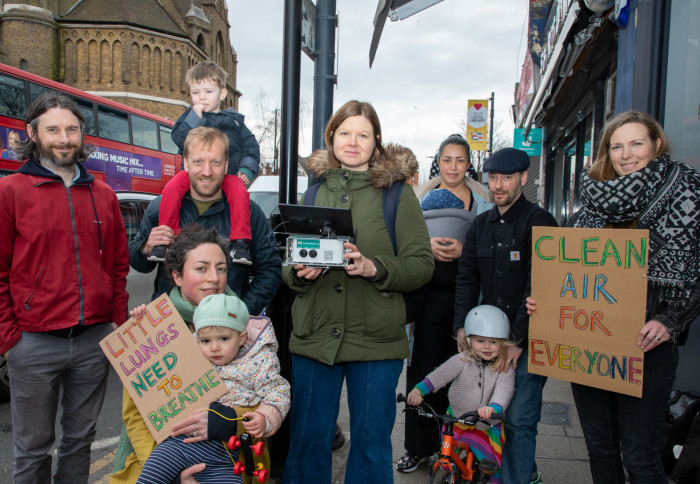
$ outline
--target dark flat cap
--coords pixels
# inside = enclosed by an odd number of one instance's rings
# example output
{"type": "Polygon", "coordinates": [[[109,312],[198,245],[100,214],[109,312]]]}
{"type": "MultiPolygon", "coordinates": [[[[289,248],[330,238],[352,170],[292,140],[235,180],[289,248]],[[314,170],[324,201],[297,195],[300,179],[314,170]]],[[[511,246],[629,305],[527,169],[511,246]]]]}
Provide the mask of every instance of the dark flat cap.
{"type": "Polygon", "coordinates": [[[529,157],[524,151],[513,148],[504,148],[497,151],[485,161],[482,170],[484,172],[492,172],[506,174],[511,174],[528,170],[530,163],[529,157]]]}

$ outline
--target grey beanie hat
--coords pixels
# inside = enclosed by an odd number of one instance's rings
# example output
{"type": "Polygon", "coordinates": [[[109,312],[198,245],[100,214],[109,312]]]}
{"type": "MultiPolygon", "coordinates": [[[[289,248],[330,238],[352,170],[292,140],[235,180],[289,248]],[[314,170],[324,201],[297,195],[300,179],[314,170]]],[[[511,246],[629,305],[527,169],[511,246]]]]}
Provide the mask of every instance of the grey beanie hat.
{"type": "Polygon", "coordinates": [[[245,303],[237,297],[224,294],[217,294],[208,296],[202,300],[195,310],[193,317],[193,322],[196,334],[201,328],[214,326],[230,328],[241,333],[245,330],[250,317],[248,309],[245,303]]]}

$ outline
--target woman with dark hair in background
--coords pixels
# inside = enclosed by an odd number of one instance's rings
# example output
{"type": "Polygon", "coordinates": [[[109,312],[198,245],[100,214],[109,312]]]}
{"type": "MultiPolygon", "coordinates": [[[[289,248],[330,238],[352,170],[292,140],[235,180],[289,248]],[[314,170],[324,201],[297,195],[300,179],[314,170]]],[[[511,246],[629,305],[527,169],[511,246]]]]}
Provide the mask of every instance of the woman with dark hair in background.
{"type": "MultiPolygon", "coordinates": [[[[664,418],[678,361],[677,346],[684,344],[690,325],[700,311],[700,177],[697,170],[669,158],[670,143],[660,124],[650,116],[636,111],[628,111],[615,116],[604,128],[596,159],[589,171],[583,173],[581,189],[582,208],[572,219],[568,226],[591,228],[636,228],[649,230],[649,252],[647,280],[646,317],[635,342],[644,352],[642,398],[572,383],[573,394],[589,454],[590,469],[595,483],[625,483],[625,468],[632,483],[666,483],[667,479],[661,459],[664,436],[664,418]]],[[[535,301],[528,298],[528,311],[535,311],[535,301]]]]}
{"type": "MultiPolygon", "coordinates": [[[[414,296],[419,300],[413,334],[412,350],[406,373],[406,390],[407,394],[428,374],[459,351],[452,326],[456,275],[466,233],[475,217],[493,206],[487,189],[467,175],[471,165],[469,143],[459,135],[451,135],[440,144],[437,155],[437,176],[415,189],[428,227],[435,266],[431,281],[414,296]]],[[[401,472],[411,472],[438,450],[441,440],[440,428],[435,422],[418,416],[415,412],[406,412],[405,417],[405,435],[404,446],[407,452],[396,462],[396,469],[401,472]]],[[[444,413],[448,408],[447,388],[425,396],[425,400],[439,412],[444,413]]]]}

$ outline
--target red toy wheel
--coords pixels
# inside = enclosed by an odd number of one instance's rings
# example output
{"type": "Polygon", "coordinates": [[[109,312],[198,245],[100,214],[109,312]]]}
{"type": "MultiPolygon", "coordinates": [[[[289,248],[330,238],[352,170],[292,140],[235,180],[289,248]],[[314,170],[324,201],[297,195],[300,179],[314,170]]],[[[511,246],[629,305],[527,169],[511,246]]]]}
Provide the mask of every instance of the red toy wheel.
{"type": "Polygon", "coordinates": [[[261,470],[254,473],[257,477],[257,478],[260,483],[264,483],[267,481],[269,474],[268,470],[264,469],[261,470]]]}
{"type": "Polygon", "coordinates": [[[265,447],[265,443],[261,441],[256,443],[251,447],[256,455],[262,455],[264,451],[265,447]]]}
{"type": "Polygon", "coordinates": [[[245,466],[244,464],[240,462],[236,462],[233,468],[233,473],[236,475],[242,475],[245,470],[245,466]]]}
{"type": "Polygon", "coordinates": [[[229,439],[228,444],[228,448],[232,450],[234,450],[240,446],[240,440],[234,435],[229,439]]]}

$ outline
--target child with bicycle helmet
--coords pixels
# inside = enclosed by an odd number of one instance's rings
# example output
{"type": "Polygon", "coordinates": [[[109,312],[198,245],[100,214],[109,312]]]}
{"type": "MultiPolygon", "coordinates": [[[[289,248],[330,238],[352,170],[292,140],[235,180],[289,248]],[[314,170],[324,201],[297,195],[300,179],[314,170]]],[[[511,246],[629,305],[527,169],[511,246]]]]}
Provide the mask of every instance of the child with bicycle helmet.
{"type": "MultiPolygon", "coordinates": [[[[497,371],[506,356],[506,347],[513,345],[508,340],[510,333],[510,326],[508,318],[504,312],[495,306],[483,305],[474,308],[469,312],[465,320],[465,351],[452,357],[428,375],[408,394],[407,403],[413,406],[419,405],[425,395],[438,390],[451,383],[448,394],[450,404],[448,411],[454,418],[469,412],[477,411],[481,419],[488,420],[495,413],[504,413],[514,393],[515,381],[515,372],[510,365],[505,373],[497,371]]],[[[469,444],[478,460],[486,459],[496,461],[499,468],[498,472],[491,476],[491,483],[500,483],[502,450],[505,439],[503,422],[488,422],[492,425],[480,423],[475,426],[455,425],[453,438],[469,444]]]]}

